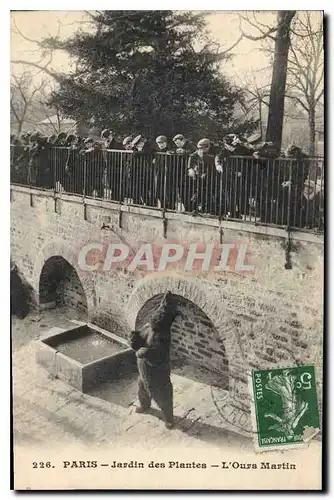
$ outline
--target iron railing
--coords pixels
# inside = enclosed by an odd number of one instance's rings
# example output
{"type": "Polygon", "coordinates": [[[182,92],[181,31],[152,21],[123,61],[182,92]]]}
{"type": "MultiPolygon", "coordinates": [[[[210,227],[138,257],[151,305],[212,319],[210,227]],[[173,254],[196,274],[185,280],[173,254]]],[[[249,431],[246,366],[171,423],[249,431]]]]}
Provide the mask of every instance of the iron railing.
{"type": "Polygon", "coordinates": [[[11,146],[11,183],[107,200],[124,204],[144,206],[171,211],[180,211],[197,215],[294,228],[323,230],[324,221],[324,177],[323,158],[306,158],[301,160],[288,158],[266,159],[250,157],[229,157],[214,161],[213,157],[190,159],[185,155],[156,153],[148,154],[112,150],[81,152],[75,149],[56,147],[38,152],[23,151],[19,153],[11,146]]]}

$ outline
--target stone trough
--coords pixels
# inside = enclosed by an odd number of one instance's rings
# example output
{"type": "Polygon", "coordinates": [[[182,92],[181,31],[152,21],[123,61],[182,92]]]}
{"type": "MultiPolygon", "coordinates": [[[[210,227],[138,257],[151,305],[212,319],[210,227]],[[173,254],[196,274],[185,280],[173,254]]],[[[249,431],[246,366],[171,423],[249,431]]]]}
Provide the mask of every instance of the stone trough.
{"type": "Polygon", "coordinates": [[[53,329],[44,337],[36,342],[36,362],[45,368],[52,375],[66,382],[82,392],[86,392],[93,387],[103,382],[124,376],[136,370],[136,358],[134,352],[123,339],[111,333],[89,324],[84,324],[68,329],[53,329]]]}

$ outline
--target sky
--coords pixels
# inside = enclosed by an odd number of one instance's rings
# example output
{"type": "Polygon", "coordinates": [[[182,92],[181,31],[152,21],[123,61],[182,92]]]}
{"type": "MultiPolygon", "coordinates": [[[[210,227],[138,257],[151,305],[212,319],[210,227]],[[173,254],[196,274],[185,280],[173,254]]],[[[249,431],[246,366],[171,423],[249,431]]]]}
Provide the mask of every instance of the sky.
{"type": "MultiPolygon", "coordinates": [[[[41,55],[35,44],[24,39],[16,32],[15,25],[26,38],[40,40],[47,36],[59,34],[63,38],[70,36],[80,27],[84,28],[85,11],[22,11],[11,13],[11,59],[15,60],[20,59],[37,62],[41,55]]],[[[269,72],[263,69],[268,67],[268,61],[265,55],[259,50],[261,46],[260,42],[254,42],[244,39],[233,51],[234,56],[232,60],[223,64],[222,71],[238,82],[251,74],[256,75],[257,81],[268,80],[269,72]]],[[[207,27],[212,36],[219,44],[223,50],[233,45],[239,36],[239,20],[236,12],[220,11],[212,11],[206,18],[208,23],[207,27]]],[[[67,72],[69,68],[69,61],[67,55],[63,53],[57,53],[53,57],[50,69],[67,72]]],[[[259,13],[259,19],[266,24],[272,24],[276,17],[276,13],[268,11],[259,13]]],[[[12,65],[12,71],[21,73],[24,69],[23,65],[12,65]]],[[[247,33],[258,34],[255,29],[246,29],[247,33]]]]}
{"type": "MultiPolygon", "coordinates": [[[[41,52],[37,45],[26,39],[41,40],[46,37],[58,35],[62,38],[67,38],[79,29],[87,30],[87,14],[81,10],[61,11],[54,10],[52,11],[19,11],[11,12],[11,60],[21,59],[32,62],[37,62],[41,60],[41,52]]],[[[222,72],[229,78],[231,82],[243,88],[263,87],[270,85],[272,68],[269,60],[261,48],[263,42],[244,39],[232,51],[233,57],[221,65],[222,72]]],[[[231,47],[240,36],[239,24],[240,18],[237,11],[204,11],[206,15],[207,28],[211,36],[219,45],[221,50],[231,47]]],[[[57,72],[69,73],[70,67],[68,55],[64,52],[54,52],[49,68],[57,72]]],[[[41,81],[46,79],[46,74],[33,69],[29,66],[18,64],[11,64],[11,71],[18,74],[26,70],[34,72],[33,85],[37,87],[41,81]]],[[[275,24],[277,11],[257,11],[255,15],[257,20],[265,26],[271,26],[275,24]]],[[[259,32],[244,21],[241,26],[248,35],[258,36],[259,32]]],[[[312,18],[316,23],[322,15],[321,11],[312,11],[312,18]]],[[[247,15],[253,20],[254,11],[238,11],[243,16],[247,15]]],[[[305,112],[297,106],[299,117],[305,112]]],[[[298,11],[298,16],[303,17],[305,11],[298,11]]],[[[264,120],[267,108],[264,108],[264,120]]],[[[49,91],[54,86],[52,81],[49,91]]],[[[303,119],[307,122],[306,114],[303,119]]]]}

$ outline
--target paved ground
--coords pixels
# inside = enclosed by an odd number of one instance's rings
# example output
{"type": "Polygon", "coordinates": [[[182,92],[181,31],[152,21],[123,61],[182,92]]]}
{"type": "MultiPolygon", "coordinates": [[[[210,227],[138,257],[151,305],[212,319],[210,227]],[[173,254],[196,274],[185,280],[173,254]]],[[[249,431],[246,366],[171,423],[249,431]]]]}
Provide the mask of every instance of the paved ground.
{"type": "Polygon", "coordinates": [[[14,437],[16,444],[25,446],[30,445],[36,446],[59,441],[74,444],[92,445],[96,447],[118,442],[124,444],[144,442],[147,448],[176,444],[186,447],[203,442],[226,448],[252,449],[251,441],[232,432],[217,410],[213,400],[210,376],[205,370],[198,367],[181,366],[173,370],[172,380],[174,388],[176,427],[170,431],[166,429],[156,408],[152,408],[150,415],[140,415],[135,413],[137,383],[135,375],[117,382],[105,384],[95,389],[89,394],[83,394],[61,381],[52,377],[35,363],[35,345],[33,341],[46,334],[52,326],[67,327],[71,324],[64,315],[50,311],[42,313],[40,317],[30,315],[22,321],[13,317],[12,327],[13,367],[14,437]]]}

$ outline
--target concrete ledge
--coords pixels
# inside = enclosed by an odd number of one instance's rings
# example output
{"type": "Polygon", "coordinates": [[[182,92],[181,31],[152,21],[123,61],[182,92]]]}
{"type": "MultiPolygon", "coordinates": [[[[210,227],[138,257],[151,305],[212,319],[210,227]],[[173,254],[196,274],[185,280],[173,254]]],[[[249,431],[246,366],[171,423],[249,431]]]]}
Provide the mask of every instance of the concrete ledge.
{"type": "Polygon", "coordinates": [[[83,366],[81,371],[82,379],[82,392],[86,392],[91,388],[107,380],[111,380],[119,378],[123,375],[135,372],[137,367],[135,354],[131,347],[111,356],[108,356],[83,366]]]}
{"type": "MultiPolygon", "coordinates": [[[[125,212],[131,214],[139,215],[161,219],[174,220],[178,222],[201,226],[219,228],[260,235],[264,237],[273,237],[283,239],[287,239],[287,233],[286,228],[270,226],[260,223],[243,222],[226,220],[220,221],[212,217],[194,216],[180,212],[164,212],[160,209],[155,209],[151,207],[144,207],[126,205],[106,200],[101,200],[93,198],[70,194],[60,193],[55,193],[54,191],[20,186],[11,184],[11,190],[29,195],[31,194],[42,197],[47,197],[59,199],[73,203],[78,203],[111,211],[120,212],[125,212]]],[[[291,240],[318,244],[324,246],[324,235],[320,235],[310,232],[299,230],[291,230],[290,234],[291,240]]]]}
{"type": "Polygon", "coordinates": [[[80,325],[68,330],[54,331],[36,342],[36,362],[54,376],[62,380],[78,390],[84,392],[105,381],[118,378],[125,374],[132,373],[136,370],[136,357],[134,351],[126,345],[125,341],[115,335],[91,325],[88,327],[100,332],[106,337],[110,337],[113,341],[118,343],[122,347],[121,351],[106,356],[88,363],[83,363],[58,351],[56,346],[59,341],[64,341],[67,339],[79,338],[82,334],[80,331],[80,325]]]}

